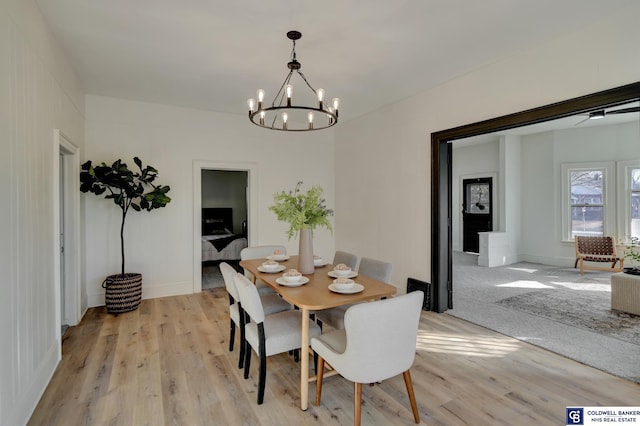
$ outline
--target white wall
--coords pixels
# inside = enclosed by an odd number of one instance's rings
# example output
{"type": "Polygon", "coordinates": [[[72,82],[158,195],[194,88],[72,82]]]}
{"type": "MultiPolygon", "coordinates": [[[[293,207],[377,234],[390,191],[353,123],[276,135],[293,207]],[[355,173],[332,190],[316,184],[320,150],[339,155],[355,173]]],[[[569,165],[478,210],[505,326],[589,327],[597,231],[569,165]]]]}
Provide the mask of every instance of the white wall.
{"type": "MultiPolygon", "coordinates": [[[[143,273],[143,298],[171,295],[191,292],[193,287],[194,237],[193,214],[194,196],[192,174],[194,160],[224,163],[255,163],[258,172],[257,223],[252,223],[251,245],[284,243],[290,253],[298,253],[297,239],[288,242],[285,232],[287,228],[268,208],[273,202],[272,194],[282,190],[293,189],[299,179],[305,182],[303,189],[317,183],[324,188],[328,206],[334,206],[334,136],[332,130],[299,134],[269,131],[250,124],[246,117],[184,108],[114,99],[89,95],[86,99],[86,159],[109,163],[119,158],[131,163],[135,155],[159,170],[158,183],[170,186],[171,203],[164,208],[150,212],[135,212],[127,217],[125,236],[127,259],[126,271],[143,273]]],[[[110,202],[91,194],[84,194],[86,228],[86,283],[90,306],[104,305],[104,298],[101,283],[107,275],[120,272],[119,234],[119,209],[110,202]]],[[[314,237],[315,249],[323,257],[332,258],[334,249],[333,236],[326,230],[318,229],[314,237]]]]}
{"type": "MultiPolygon", "coordinates": [[[[454,149],[452,173],[454,185],[452,193],[453,205],[453,250],[460,250],[461,244],[460,229],[462,225],[459,205],[462,199],[460,192],[461,180],[466,176],[488,175],[492,170],[500,176],[500,185],[505,187],[495,191],[499,194],[496,209],[500,211],[500,226],[495,230],[508,231],[512,257],[508,262],[521,260],[561,266],[572,266],[575,259],[573,242],[562,242],[562,204],[561,191],[562,179],[560,171],[563,163],[617,162],[640,159],[640,123],[632,122],[623,124],[592,127],[577,127],[522,136],[501,136],[500,141],[500,160],[497,159],[498,145],[494,143],[479,144],[454,149]]],[[[621,242],[626,235],[617,234],[616,239],[621,242]]],[[[613,170],[610,179],[618,179],[613,170]]],[[[614,226],[615,229],[625,229],[620,226],[614,226]]],[[[618,181],[617,186],[624,184],[618,181]]]]}
{"type": "Polygon", "coordinates": [[[0,135],[1,152],[0,157],[0,269],[2,276],[0,303],[0,425],[25,425],[55,369],[60,356],[60,330],[56,329],[57,319],[54,278],[54,198],[54,129],[60,129],[81,149],[84,137],[84,99],[79,82],[32,1],[0,0],[0,135]]]}
{"type": "Polygon", "coordinates": [[[405,289],[407,276],[430,281],[430,218],[430,136],[433,132],[533,108],[619,86],[640,80],[640,57],[637,53],[637,41],[640,37],[636,14],[626,12],[605,19],[599,24],[520,52],[412,97],[336,127],[336,206],[339,212],[337,218],[336,247],[364,255],[388,260],[394,263],[393,280],[398,287],[405,289]]]}
{"type": "MultiPolygon", "coordinates": [[[[639,160],[640,156],[640,123],[634,122],[617,125],[576,128],[544,133],[522,137],[522,163],[523,192],[522,197],[522,242],[521,251],[523,260],[562,266],[572,266],[575,259],[574,243],[562,241],[562,223],[561,164],[568,163],[639,160]]],[[[614,235],[619,242],[625,235],[614,235]]],[[[616,174],[613,170],[610,179],[616,179],[616,174]]],[[[618,186],[624,183],[618,182],[618,186]]]]}

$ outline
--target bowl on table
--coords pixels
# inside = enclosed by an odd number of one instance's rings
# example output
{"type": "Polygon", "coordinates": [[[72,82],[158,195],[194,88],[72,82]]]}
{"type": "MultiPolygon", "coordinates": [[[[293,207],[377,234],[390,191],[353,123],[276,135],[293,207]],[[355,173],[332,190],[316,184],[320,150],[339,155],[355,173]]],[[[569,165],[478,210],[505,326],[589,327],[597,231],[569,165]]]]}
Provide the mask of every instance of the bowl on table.
{"type": "Polygon", "coordinates": [[[277,262],[273,260],[268,260],[264,262],[263,262],[261,266],[266,271],[276,271],[280,266],[281,265],[277,262]]]}
{"type": "Polygon", "coordinates": [[[290,283],[295,283],[299,282],[302,278],[302,274],[298,271],[295,269],[291,269],[287,271],[282,275],[282,276],[285,282],[290,283]]]}
{"type": "Polygon", "coordinates": [[[324,265],[324,259],[322,257],[318,256],[314,256],[314,265],[316,266],[320,266],[324,265]]]}
{"type": "Polygon", "coordinates": [[[352,272],[351,268],[345,264],[339,264],[334,267],[334,273],[339,277],[344,277],[349,276],[352,272]]]}
{"type": "Polygon", "coordinates": [[[342,277],[341,277],[334,280],[333,283],[334,288],[339,291],[347,291],[352,290],[355,286],[355,284],[354,280],[342,277]]]}
{"type": "Polygon", "coordinates": [[[280,250],[275,250],[271,256],[271,260],[272,259],[276,261],[282,261],[287,259],[288,258],[287,255],[280,250]]]}

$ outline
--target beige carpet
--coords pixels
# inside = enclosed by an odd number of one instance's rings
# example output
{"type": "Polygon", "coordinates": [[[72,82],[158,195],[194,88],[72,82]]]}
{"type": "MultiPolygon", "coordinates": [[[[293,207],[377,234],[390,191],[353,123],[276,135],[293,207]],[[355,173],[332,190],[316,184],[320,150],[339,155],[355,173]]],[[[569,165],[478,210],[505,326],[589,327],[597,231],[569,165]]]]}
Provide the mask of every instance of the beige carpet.
{"type": "Polygon", "coordinates": [[[577,270],[523,262],[506,266],[491,268],[477,266],[477,256],[463,253],[455,253],[453,270],[454,308],[446,313],[544,348],[607,372],[640,383],[640,347],[637,342],[640,331],[640,319],[636,316],[616,313],[610,310],[610,272],[586,271],[582,277],[577,270]]]}

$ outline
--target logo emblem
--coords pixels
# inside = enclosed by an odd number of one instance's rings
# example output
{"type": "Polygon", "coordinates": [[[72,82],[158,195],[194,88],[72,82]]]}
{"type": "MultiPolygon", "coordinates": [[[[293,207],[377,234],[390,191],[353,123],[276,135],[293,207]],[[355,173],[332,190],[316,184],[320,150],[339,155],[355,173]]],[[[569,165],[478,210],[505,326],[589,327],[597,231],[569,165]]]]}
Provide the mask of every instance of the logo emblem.
{"type": "Polygon", "coordinates": [[[566,425],[584,425],[583,412],[583,408],[571,407],[566,407],[566,425]]]}

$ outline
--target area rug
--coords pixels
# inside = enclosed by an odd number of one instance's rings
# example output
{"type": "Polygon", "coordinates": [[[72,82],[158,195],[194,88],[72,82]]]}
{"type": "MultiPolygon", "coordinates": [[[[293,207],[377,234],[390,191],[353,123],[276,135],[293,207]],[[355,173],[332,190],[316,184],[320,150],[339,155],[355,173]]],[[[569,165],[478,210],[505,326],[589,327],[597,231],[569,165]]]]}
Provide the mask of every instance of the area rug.
{"type": "Polygon", "coordinates": [[[610,292],[602,291],[588,291],[557,289],[550,289],[526,293],[506,298],[495,302],[499,305],[551,320],[597,333],[640,346],[640,316],[613,310],[610,307],[610,292]]]}
{"type": "Polygon", "coordinates": [[[208,265],[202,267],[202,289],[209,289],[221,287],[224,287],[224,281],[218,265],[208,265]]]}
{"type": "MultiPolygon", "coordinates": [[[[223,277],[219,267],[220,261],[215,262],[207,262],[203,263],[202,270],[202,290],[217,288],[225,286],[223,277]]],[[[241,273],[243,269],[239,266],[239,260],[229,260],[225,261],[237,271],[241,273]]]]}

